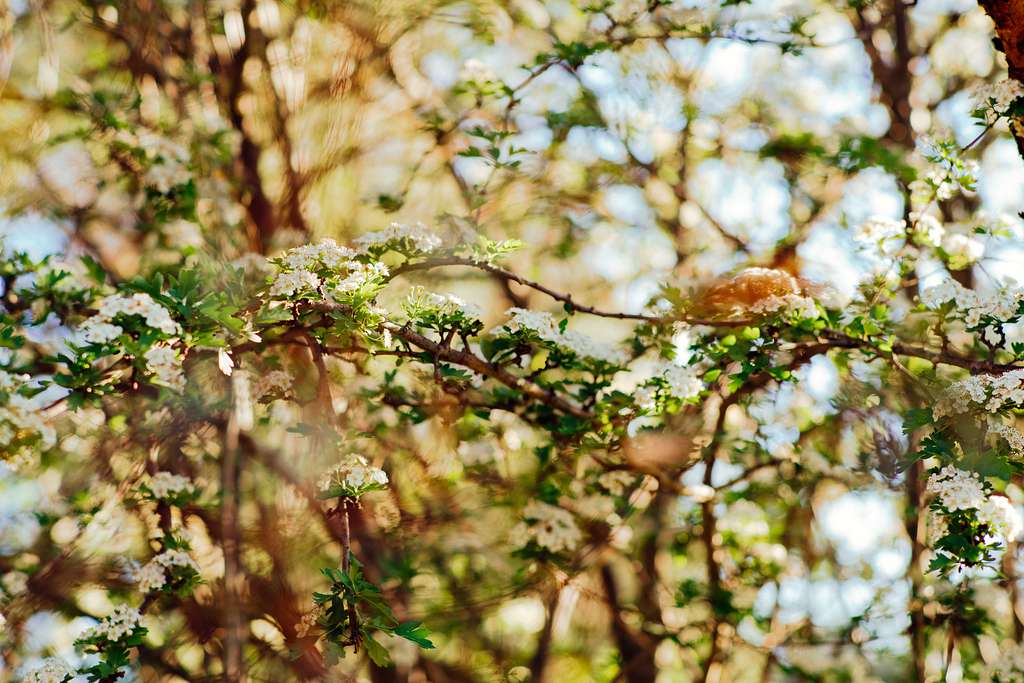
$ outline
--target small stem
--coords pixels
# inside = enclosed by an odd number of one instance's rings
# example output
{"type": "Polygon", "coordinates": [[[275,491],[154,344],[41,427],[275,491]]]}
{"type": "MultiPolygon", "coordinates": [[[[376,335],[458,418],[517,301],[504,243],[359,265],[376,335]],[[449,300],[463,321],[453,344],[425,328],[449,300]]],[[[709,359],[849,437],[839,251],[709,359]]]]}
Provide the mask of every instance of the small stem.
{"type": "MultiPolygon", "coordinates": [[[[356,502],[347,496],[340,498],[336,511],[341,517],[341,540],[343,549],[342,564],[342,570],[345,575],[349,575],[351,564],[351,539],[348,507],[356,502]]],[[[355,603],[351,600],[346,600],[350,631],[350,641],[357,653],[361,640],[359,618],[355,603]]]]}
{"type": "Polygon", "coordinates": [[[350,552],[351,543],[350,528],[348,512],[348,500],[347,496],[340,499],[337,510],[340,516],[342,523],[342,536],[341,540],[343,548],[342,567],[343,572],[348,573],[350,568],[350,552]]]}

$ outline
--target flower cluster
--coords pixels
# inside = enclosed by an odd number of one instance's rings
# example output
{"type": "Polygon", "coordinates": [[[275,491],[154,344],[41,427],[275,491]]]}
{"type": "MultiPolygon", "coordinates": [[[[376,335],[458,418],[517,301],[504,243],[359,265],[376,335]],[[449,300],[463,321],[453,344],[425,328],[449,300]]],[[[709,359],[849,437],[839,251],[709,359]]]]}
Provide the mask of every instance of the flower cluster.
{"type": "Polygon", "coordinates": [[[554,553],[574,550],[582,540],[582,534],[571,513],[560,507],[532,499],[523,510],[524,521],[519,523],[512,531],[513,544],[524,546],[531,542],[542,548],[554,553]]]}
{"type": "Polygon", "coordinates": [[[948,266],[953,270],[961,270],[978,261],[985,255],[985,244],[979,240],[969,235],[961,233],[949,233],[942,239],[941,246],[946,258],[948,266]]]}
{"type": "Polygon", "coordinates": [[[16,375],[0,370],[0,449],[6,461],[15,465],[23,464],[31,455],[52,448],[56,442],[56,430],[48,424],[43,413],[33,400],[16,392],[29,381],[29,377],[24,375],[16,375]]]}
{"type": "Polygon", "coordinates": [[[166,550],[155,557],[135,572],[133,577],[142,593],[146,593],[167,588],[178,579],[192,579],[198,576],[200,570],[198,565],[195,561],[187,552],[180,550],[166,550]]]}
{"type": "Polygon", "coordinates": [[[792,294],[773,295],[760,300],[751,305],[749,312],[753,314],[774,315],[780,314],[786,317],[790,317],[801,320],[818,318],[818,309],[815,300],[807,296],[792,294]]]}
{"type": "Polygon", "coordinates": [[[642,384],[634,393],[636,404],[646,411],[657,412],[660,399],[674,398],[683,401],[695,398],[705,389],[704,384],[694,367],[681,365],[672,361],[659,359],[649,379],[642,384]]]}
{"type": "Polygon", "coordinates": [[[142,614],[137,609],[124,605],[118,605],[110,615],[102,619],[99,624],[92,627],[83,633],[78,641],[96,644],[104,642],[117,643],[134,635],[141,627],[142,614]]]}
{"type": "Polygon", "coordinates": [[[324,268],[335,269],[342,267],[355,257],[356,253],[349,248],[339,245],[332,239],[322,239],[318,244],[306,244],[289,250],[278,262],[290,269],[300,271],[316,271],[324,268]]]}
{"type": "Polygon", "coordinates": [[[493,329],[490,334],[499,334],[503,332],[515,333],[525,331],[535,334],[540,339],[572,353],[579,357],[597,360],[616,365],[626,362],[626,354],[620,350],[599,342],[584,334],[571,330],[567,330],[549,313],[519,308],[510,308],[505,312],[512,317],[503,326],[493,329]]]}
{"type": "Polygon", "coordinates": [[[281,270],[274,279],[269,290],[270,297],[290,297],[322,291],[328,300],[333,300],[335,295],[343,295],[357,292],[370,285],[380,284],[388,275],[388,269],[384,264],[376,262],[366,263],[354,259],[358,255],[353,250],[337,244],[334,240],[326,239],[317,244],[308,244],[291,249],[281,256],[270,260],[281,270]]]}
{"type": "Polygon", "coordinates": [[[933,511],[927,518],[927,542],[929,546],[934,546],[949,533],[949,525],[946,515],[933,511]]]}
{"type": "Polygon", "coordinates": [[[45,658],[40,665],[26,672],[22,679],[26,683],[63,683],[73,677],[77,674],[76,670],[68,665],[63,659],[55,658],[45,658]]]}
{"type": "Polygon", "coordinates": [[[321,498],[328,498],[345,496],[352,497],[358,496],[369,491],[383,489],[388,483],[387,474],[381,469],[370,465],[364,457],[356,454],[350,454],[345,460],[323,473],[318,481],[318,487],[321,493],[321,498]]]}
{"type": "Polygon", "coordinates": [[[320,286],[320,280],[315,273],[305,270],[294,270],[296,271],[281,273],[275,279],[269,292],[272,297],[287,297],[302,293],[314,291],[320,286]]]}
{"type": "MultiPolygon", "coordinates": [[[[953,531],[952,539],[960,539],[978,534],[988,542],[1004,539],[1011,542],[1019,536],[1024,525],[1024,521],[1008,499],[1000,495],[987,495],[986,486],[976,473],[964,471],[952,465],[948,465],[930,476],[927,482],[927,490],[935,495],[940,508],[932,507],[938,513],[930,522],[929,540],[935,545],[958,556],[963,553],[962,540],[952,541],[942,541],[953,531]],[[959,517],[958,512],[968,512],[968,518],[959,517]]],[[[966,556],[969,564],[975,561],[969,552],[966,556]]],[[[939,558],[940,565],[945,561],[939,558]]]]}
{"type": "Polygon", "coordinates": [[[1019,314],[1020,304],[1024,294],[1018,287],[1006,288],[990,294],[981,294],[972,289],[967,289],[951,278],[946,277],[940,284],[924,289],[921,294],[921,301],[927,308],[935,310],[948,303],[954,305],[954,310],[962,316],[968,327],[975,328],[989,321],[1014,322],[1019,314]]]}
{"type": "MultiPolygon", "coordinates": [[[[377,262],[369,263],[349,262],[347,275],[337,283],[334,291],[342,294],[359,291],[365,287],[381,281],[389,275],[389,270],[385,264],[377,262]]],[[[331,292],[328,292],[328,299],[332,299],[331,292]]]]}
{"type": "Polygon", "coordinates": [[[994,83],[987,83],[980,85],[973,90],[972,95],[976,113],[980,113],[988,124],[993,124],[1002,116],[1006,114],[1015,102],[1024,95],[1024,85],[1012,78],[1006,78],[994,83]]]}
{"type": "Polygon", "coordinates": [[[443,240],[420,223],[409,225],[397,223],[393,223],[388,227],[382,230],[369,233],[357,237],[353,242],[361,253],[375,256],[379,256],[389,251],[394,251],[409,256],[429,254],[436,251],[442,247],[443,240]]]}
{"type": "Polygon", "coordinates": [[[926,137],[921,137],[918,145],[923,157],[933,165],[927,172],[909,185],[912,206],[922,208],[936,199],[943,201],[951,198],[959,191],[974,191],[978,174],[978,165],[976,161],[963,158],[963,151],[958,143],[953,139],[939,140],[926,137]]]}
{"type": "Polygon", "coordinates": [[[123,327],[113,322],[120,317],[138,316],[144,319],[148,327],[159,330],[169,336],[180,335],[181,327],[175,322],[166,308],[157,302],[148,293],[138,292],[130,295],[115,294],[103,298],[97,305],[97,314],[86,320],[80,327],[78,332],[82,340],[87,343],[107,343],[115,339],[124,332],[123,327]]]}
{"type": "MultiPolygon", "coordinates": [[[[25,289],[30,290],[34,289],[37,295],[47,290],[63,294],[79,293],[89,289],[93,285],[88,279],[88,275],[80,259],[63,259],[55,257],[50,257],[37,269],[32,282],[25,282],[25,289]]],[[[15,287],[21,290],[20,283],[15,282],[15,287]]]]}
{"type": "Polygon", "coordinates": [[[482,325],[473,323],[480,320],[484,312],[477,306],[451,294],[439,294],[431,292],[422,287],[414,287],[402,305],[408,316],[424,326],[439,331],[453,328],[457,328],[470,333],[478,331],[482,325]]]}
{"type": "Polygon", "coordinates": [[[1010,501],[1005,496],[991,496],[981,506],[978,510],[978,518],[979,522],[986,525],[989,531],[989,535],[1001,537],[1009,541],[1014,541],[1020,535],[1024,522],[1010,501]]]}
{"type": "Polygon", "coordinates": [[[491,96],[500,93],[503,85],[497,74],[489,67],[479,59],[472,58],[465,61],[458,75],[459,85],[455,88],[455,92],[469,92],[479,96],[491,96]]]}
{"type": "Polygon", "coordinates": [[[896,220],[879,216],[872,216],[859,226],[854,232],[853,238],[857,245],[863,249],[870,250],[884,256],[891,256],[899,249],[906,235],[906,223],[902,220],[896,220]]]}
{"type": "Polygon", "coordinates": [[[1018,429],[995,420],[989,421],[988,431],[989,435],[1001,438],[1006,441],[1012,454],[1017,457],[1024,457],[1024,435],[1018,429]]]}
{"type": "Polygon", "coordinates": [[[191,479],[186,476],[160,471],[151,477],[144,485],[144,489],[154,500],[175,500],[194,495],[196,489],[191,479]]]}
{"type": "Polygon", "coordinates": [[[478,59],[472,58],[465,61],[459,73],[459,80],[464,82],[481,84],[493,82],[497,80],[497,76],[493,70],[478,59]]]}
{"type": "Polygon", "coordinates": [[[986,497],[983,485],[977,474],[960,470],[950,464],[930,476],[927,482],[927,490],[937,496],[945,508],[950,511],[974,509],[979,510],[986,501],[986,497]]]}
{"type": "Polygon", "coordinates": [[[164,344],[155,344],[144,353],[144,357],[148,370],[154,374],[156,379],[159,383],[179,392],[184,390],[186,382],[181,360],[178,354],[171,346],[164,344]]]}
{"type": "Polygon", "coordinates": [[[1024,370],[1015,370],[997,375],[974,375],[952,384],[936,402],[933,408],[933,415],[937,418],[966,413],[973,407],[980,407],[989,412],[995,412],[1011,406],[1018,406],[1024,402],[1024,370]]]}
{"type": "Polygon", "coordinates": [[[945,229],[940,220],[931,214],[920,211],[912,211],[910,215],[911,224],[910,233],[915,243],[926,246],[932,247],[936,247],[940,246],[945,235],[945,229]]]}
{"type": "Polygon", "coordinates": [[[151,130],[141,129],[136,132],[122,129],[118,131],[115,141],[116,145],[129,147],[139,152],[146,158],[148,166],[146,170],[144,180],[146,185],[165,194],[177,187],[188,183],[192,179],[188,167],[190,156],[187,148],[151,130]]]}

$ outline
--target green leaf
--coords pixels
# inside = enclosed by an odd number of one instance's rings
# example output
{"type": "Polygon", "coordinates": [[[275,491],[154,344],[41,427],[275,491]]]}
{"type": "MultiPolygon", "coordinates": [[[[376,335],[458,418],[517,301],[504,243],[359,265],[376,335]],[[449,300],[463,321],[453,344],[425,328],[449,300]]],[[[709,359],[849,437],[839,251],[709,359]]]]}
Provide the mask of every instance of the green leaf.
{"type": "Polygon", "coordinates": [[[430,635],[429,629],[422,626],[421,622],[404,622],[394,629],[394,634],[417,644],[422,648],[427,649],[432,649],[436,646],[426,637],[430,635]]]}
{"type": "Polygon", "coordinates": [[[366,652],[375,665],[383,667],[388,667],[392,665],[392,661],[389,653],[366,629],[362,630],[366,652]]]}
{"type": "Polygon", "coordinates": [[[904,433],[908,435],[917,429],[933,422],[933,416],[930,408],[912,408],[904,413],[904,422],[903,429],[904,433]]]}
{"type": "Polygon", "coordinates": [[[106,278],[106,273],[102,265],[95,259],[88,255],[84,255],[81,259],[91,279],[100,284],[104,283],[106,278]]]}

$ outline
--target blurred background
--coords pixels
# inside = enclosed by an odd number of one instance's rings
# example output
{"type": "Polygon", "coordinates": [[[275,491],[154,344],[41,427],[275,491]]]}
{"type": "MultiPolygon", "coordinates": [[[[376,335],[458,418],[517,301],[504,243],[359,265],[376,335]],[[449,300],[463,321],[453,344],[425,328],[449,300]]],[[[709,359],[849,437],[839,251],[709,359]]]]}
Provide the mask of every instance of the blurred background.
{"type": "MultiPolygon", "coordinates": [[[[190,264],[258,264],[257,257],[330,236],[341,243],[394,222],[426,224],[447,235],[521,240],[526,246],[502,262],[509,269],[604,310],[642,311],[667,284],[686,296],[747,265],[778,268],[826,286],[839,306],[863,299],[860,284],[888,276],[885,263],[859,249],[853,230],[871,216],[907,218],[912,180],[929,172],[921,152],[938,139],[969,145],[981,131],[972,90],[1005,77],[990,19],[970,0],[680,2],[524,0],[506,2],[201,0],[6,0],[0,12],[0,231],[4,249],[69,261],[88,253],[120,280],[190,264]]],[[[414,406],[359,404],[378,385],[382,361],[334,366],[349,424],[376,435],[395,489],[367,496],[354,531],[361,558],[406,615],[426,621],[439,648],[426,653],[388,641],[397,666],[381,670],[351,655],[333,668],[296,629],[320,578],[316,567],[338,557],[338,545],[305,487],[329,460],[286,429],[304,414],[301,403],[276,401],[259,436],[278,453],[244,470],[241,509],[248,598],[246,659],[252,680],[843,681],[941,680],[946,632],[927,628],[956,586],[922,574],[923,522],[907,514],[908,485],[892,465],[909,447],[888,394],[902,389],[878,367],[819,356],[801,369],[799,385],[769,386],[730,418],[731,446],[709,474],[695,465],[682,483],[717,487],[721,565],[728,576],[725,606],[708,593],[699,499],[638,487],[626,509],[587,511],[608,541],[571,567],[543,567],[509,554],[508,536],[537,473],[545,438],[510,414],[482,425],[431,393],[414,406]],[[711,617],[731,645],[713,679],[701,666],[711,617]],[[620,664],[626,647],[649,652],[647,669],[631,671],[620,664]]],[[[58,448],[33,472],[4,471],[0,480],[0,566],[6,615],[4,680],[45,655],[75,658],[72,640],[109,607],[118,589],[117,558],[143,553],[152,525],[144,511],[120,506],[121,486],[157,443],[174,451],[180,471],[215,481],[219,445],[209,430],[132,404],[70,414],[58,448]]],[[[956,279],[981,291],[1020,276],[1024,163],[1002,122],[969,149],[979,168],[976,191],[939,203],[943,223],[970,252],[956,279]]],[[[193,601],[153,622],[132,676],[143,681],[218,680],[218,609],[223,571],[214,500],[186,517],[206,580],[193,601]]],[[[559,310],[542,295],[485,272],[409,277],[482,307],[487,328],[502,322],[510,305],[559,310]]],[[[1022,634],[1019,580],[1012,574],[972,586],[972,597],[1007,634],[1022,634]]],[[[999,656],[998,638],[979,633],[964,662],[958,650],[944,680],[964,680],[970,666],[999,656]]],[[[943,278],[948,264],[925,258],[892,308],[909,310],[916,285],[943,278]]],[[[573,327],[610,342],[627,336],[629,323],[578,316],[573,327]]],[[[30,328],[40,350],[59,351],[68,329],[55,317],[30,328]]],[[[304,392],[316,382],[297,360],[283,357],[304,392]]]]}

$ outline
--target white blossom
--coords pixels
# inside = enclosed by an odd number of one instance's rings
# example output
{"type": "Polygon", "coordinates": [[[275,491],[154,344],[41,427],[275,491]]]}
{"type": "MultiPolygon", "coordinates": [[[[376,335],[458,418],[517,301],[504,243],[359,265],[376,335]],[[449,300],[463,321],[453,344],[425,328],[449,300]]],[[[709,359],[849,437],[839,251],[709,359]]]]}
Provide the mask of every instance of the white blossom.
{"type": "Polygon", "coordinates": [[[136,132],[125,130],[118,131],[116,137],[119,142],[144,151],[150,165],[143,176],[145,184],[164,194],[178,186],[188,183],[192,177],[188,167],[190,155],[186,147],[153,130],[140,129],[136,132]]]}
{"type": "Polygon", "coordinates": [[[356,238],[353,242],[361,253],[372,253],[391,248],[396,248],[400,250],[409,250],[415,253],[426,254],[433,252],[441,248],[443,242],[441,238],[429,230],[421,222],[411,225],[401,224],[397,222],[382,230],[365,234],[356,238]]]}
{"type": "Polygon", "coordinates": [[[284,296],[291,296],[297,293],[311,290],[315,291],[321,284],[319,277],[314,273],[307,270],[300,269],[290,272],[280,273],[275,278],[272,284],[269,292],[271,296],[277,297],[284,296]]]}
{"type": "Polygon", "coordinates": [[[164,471],[160,471],[153,475],[145,485],[156,499],[165,499],[183,494],[192,494],[195,490],[195,485],[189,477],[164,471]]]}
{"type": "Polygon", "coordinates": [[[910,217],[913,237],[917,243],[933,247],[940,246],[945,235],[945,229],[938,218],[930,214],[919,212],[911,212],[910,217]]]}
{"type": "Polygon", "coordinates": [[[964,287],[951,277],[946,277],[940,284],[924,289],[921,293],[921,301],[928,308],[933,310],[951,302],[969,327],[977,327],[984,316],[1004,321],[1009,321],[1016,317],[1020,300],[1024,295],[1024,291],[1016,287],[1006,287],[990,294],[982,294],[964,287]]]}
{"type": "Polygon", "coordinates": [[[76,670],[69,666],[63,659],[55,658],[45,658],[40,665],[26,672],[22,679],[26,683],[61,683],[67,679],[76,675],[76,670]]]}
{"type": "Polygon", "coordinates": [[[184,390],[186,381],[181,361],[176,351],[170,346],[163,344],[155,344],[147,350],[144,354],[148,370],[153,373],[160,383],[180,392],[184,390]]]}
{"type": "Polygon", "coordinates": [[[705,388],[696,368],[692,366],[686,366],[670,360],[658,359],[648,379],[633,392],[633,397],[636,405],[645,410],[653,412],[657,410],[658,404],[658,392],[683,400],[694,398],[705,388]]]}
{"type": "Polygon", "coordinates": [[[139,611],[126,605],[118,605],[110,615],[101,620],[99,624],[90,628],[81,635],[80,640],[87,640],[102,639],[112,642],[117,642],[129,636],[140,626],[142,617],[139,611]]]}
{"type": "Polygon", "coordinates": [[[307,244],[288,250],[280,260],[282,264],[292,270],[302,270],[315,271],[321,268],[337,269],[351,261],[357,254],[351,249],[338,245],[333,239],[325,239],[316,244],[307,244]]]}
{"type": "Polygon", "coordinates": [[[513,333],[524,329],[535,332],[541,339],[550,342],[579,356],[604,361],[611,364],[623,364],[628,359],[623,351],[597,341],[581,333],[571,330],[560,331],[556,318],[549,313],[519,308],[510,308],[506,313],[512,317],[504,326],[493,329],[490,334],[499,334],[505,332],[505,328],[513,333]]]}
{"type": "Polygon", "coordinates": [[[98,316],[94,316],[86,320],[79,326],[78,331],[81,340],[87,343],[105,344],[118,338],[124,331],[122,327],[109,322],[98,316]]]}
{"type": "Polygon", "coordinates": [[[465,301],[459,297],[452,294],[442,294],[431,292],[422,287],[413,287],[404,304],[404,308],[410,317],[416,317],[423,314],[431,314],[440,318],[463,317],[471,319],[480,319],[483,315],[482,309],[476,305],[465,301]]]}
{"type": "Polygon", "coordinates": [[[698,395],[704,388],[703,381],[698,377],[696,369],[692,366],[685,366],[674,362],[665,364],[657,375],[666,382],[668,393],[675,397],[683,399],[692,398],[698,395]]]}
{"type": "Polygon", "coordinates": [[[1014,427],[995,420],[990,420],[988,428],[988,434],[1000,437],[1008,443],[1011,453],[1017,457],[1024,457],[1024,434],[1014,427]]]}
{"type": "Polygon", "coordinates": [[[137,292],[130,295],[115,294],[103,298],[97,305],[98,317],[100,322],[109,322],[120,316],[138,316],[145,319],[147,326],[160,331],[168,335],[175,335],[180,334],[182,328],[173,319],[168,309],[153,299],[148,293],[137,292]]]}
{"type": "Polygon", "coordinates": [[[976,109],[984,110],[985,121],[990,124],[995,122],[1001,115],[1005,114],[1012,104],[1019,98],[1024,95],[1024,86],[1014,78],[1006,78],[994,83],[984,83],[973,89],[971,95],[976,109]]]}
{"type": "Polygon", "coordinates": [[[802,319],[812,319],[818,317],[817,303],[812,298],[794,293],[781,295],[772,295],[759,300],[749,307],[750,312],[756,314],[775,314],[780,313],[802,319]]]}
{"type": "Polygon", "coordinates": [[[938,497],[945,508],[951,511],[973,509],[980,510],[985,502],[986,498],[981,480],[976,473],[963,471],[952,465],[947,465],[938,472],[931,475],[927,482],[927,490],[938,497]]]}
{"type": "Polygon", "coordinates": [[[768,536],[770,528],[765,511],[758,504],[746,499],[740,499],[729,506],[719,519],[718,529],[724,532],[730,532],[738,537],[749,539],[768,536]]]}
{"type": "Polygon", "coordinates": [[[494,461],[496,452],[499,450],[499,446],[492,439],[481,439],[472,441],[462,441],[458,447],[457,452],[462,463],[467,466],[482,465],[490,463],[494,461]]]}
{"type": "Polygon", "coordinates": [[[140,592],[147,593],[161,589],[166,585],[171,573],[176,566],[191,569],[198,575],[200,569],[197,563],[187,552],[180,550],[166,550],[153,558],[145,565],[134,572],[134,579],[138,586],[140,592]]]}
{"type": "Polygon", "coordinates": [[[933,546],[940,540],[948,534],[948,521],[945,515],[933,512],[927,517],[927,541],[928,545],[933,546]]]}
{"type": "Polygon", "coordinates": [[[357,291],[370,284],[387,277],[390,272],[385,264],[377,262],[366,264],[360,262],[352,261],[347,264],[348,268],[348,275],[338,283],[334,289],[335,292],[344,293],[357,291]]]}
{"type": "Polygon", "coordinates": [[[937,418],[965,413],[974,408],[980,408],[991,413],[1009,407],[1014,407],[1024,403],[1024,369],[993,375],[973,375],[950,385],[944,393],[933,405],[933,415],[937,418]]]}
{"type": "Polygon", "coordinates": [[[1020,535],[1024,524],[1019,513],[1007,497],[992,495],[979,507],[978,518],[979,522],[986,524],[989,528],[991,535],[1000,537],[1010,542],[1015,541],[1020,535]]]}
{"type": "Polygon", "coordinates": [[[960,270],[978,261],[985,255],[985,244],[972,236],[960,233],[949,233],[942,239],[942,248],[947,254],[949,267],[954,270],[960,270]]]}
{"type": "Polygon", "coordinates": [[[524,522],[519,523],[512,531],[513,542],[517,545],[524,545],[530,541],[555,553],[575,550],[582,540],[582,534],[570,512],[562,508],[536,500],[530,500],[523,510],[524,522]]]}
{"type": "Polygon", "coordinates": [[[356,454],[349,454],[345,460],[323,473],[318,481],[318,488],[325,493],[337,488],[342,491],[342,495],[357,496],[366,491],[386,486],[388,482],[387,474],[381,469],[370,465],[364,457],[356,454]]]}
{"type": "Polygon", "coordinates": [[[4,453],[8,462],[17,465],[23,464],[25,460],[41,450],[48,450],[56,444],[56,431],[48,421],[42,407],[35,401],[16,392],[30,382],[30,377],[26,375],[16,375],[0,369],[0,392],[7,394],[6,402],[0,402],[0,452],[4,453]]]}
{"type": "Polygon", "coordinates": [[[887,256],[894,254],[899,249],[906,234],[906,223],[902,220],[896,220],[880,216],[872,216],[854,230],[854,240],[860,247],[876,251],[881,255],[887,256]]]}
{"type": "Polygon", "coordinates": [[[490,83],[498,80],[497,76],[493,70],[478,59],[472,58],[465,61],[462,66],[459,73],[459,80],[463,82],[470,82],[480,84],[490,83]]]}

